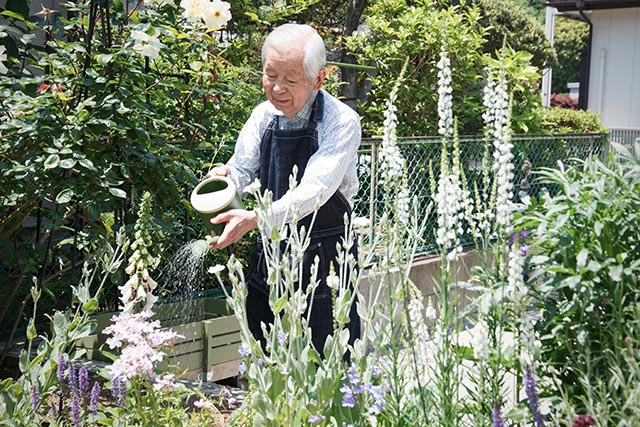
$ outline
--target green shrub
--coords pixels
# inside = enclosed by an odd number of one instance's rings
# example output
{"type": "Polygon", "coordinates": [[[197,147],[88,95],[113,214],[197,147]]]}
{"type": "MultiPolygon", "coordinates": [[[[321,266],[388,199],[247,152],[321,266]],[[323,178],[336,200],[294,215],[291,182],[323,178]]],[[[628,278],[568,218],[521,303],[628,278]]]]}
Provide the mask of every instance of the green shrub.
{"type": "Polygon", "coordinates": [[[598,115],[588,111],[580,110],[575,110],[557,107],[541,108],[540,113],[542,118],[541,131],[548,134],[561,133],[606,133],[607,129],[600,123],[598,115]]]}
{"type": "MultiPolygon", "coordinates": [[[[541,170],[544,183],[559,186],[558,195],[530,208],[523,224],[536,233],[532,247],[537,248],[530,259],[532,271],[537,275],[533,288],[538,298],[541,317],[536,326],[540,334],[542,360],[555,368],[570,400],[577,404],[591,392],[581,380],[585,374],[590,378],[609,378],[612,365],[611,358],[616,353],[612,350],[627,348],[629,337],[637,336],[637,310],[640,303],[640,217],[640,160],[617,146],[626,155],[613,154],[605,161],[594,159],[581,160],[574,167],[541,170]]],[[[621,368],[630,365],[618,359],[614,364],[621,368]]],[[[621,395],[613,393],[608,397],[614,400],[621,395]]]]}

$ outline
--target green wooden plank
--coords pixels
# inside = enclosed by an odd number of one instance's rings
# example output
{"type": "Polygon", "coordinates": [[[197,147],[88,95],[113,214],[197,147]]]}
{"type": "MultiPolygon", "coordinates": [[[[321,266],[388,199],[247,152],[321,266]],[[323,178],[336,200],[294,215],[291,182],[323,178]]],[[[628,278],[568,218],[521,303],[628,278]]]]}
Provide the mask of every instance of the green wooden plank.
{"type": "Polygon", "coordinates": [[[204,326],[206,336],[214,336],[228,333],[234,331],[239,331],[240,329],[238,321],[234,316],[227,316],[215,319],[209,319],[204,321],[204,326]]]}
{"type": "Polygon", "coordinates": [[[179,334],[183,336],[179,341],[183,341],[197,339],[203,339],[205,332],[202,322],[195,323],[191,323],[184,325],[179,325],[169,328],[174,332],[179,334]]]}
{"type": "Polygon", "coordinates": [[[207,343],[210,349],[218,347],[223,346],[234,344],[239,344],[241,341],[239,330],[238,332],[228,333],[230,334],[221,335],[213,337],[209,337],[207,343]]]}
{"type": "Polygon", "coordinates": [[[158,363],[157,367],[161,370],[166,370],[170,367],[178,366],[181,370],[185,369],[188,371],[198,370],[202,370],[204,356],[202,352],[195,352],[187,354],[168,358],[158,363]]]}
{"type": "Polygon", "coordinates": [[[177,343],[165,350],[166,353],[176,355],[189,353],[199,351],[203,351],[205,347],[203,340],[196,340],[190,341],[185,342],[177,343]]]}
{"type": "Polygon", "coordinates": [[[218,364],[227,362],[232,360],[236,360],[240,358],[238,351],[238,347],[237,343],[234,345],[230,345],[219,347],[214,348],[216,349],[208,349],[207,356],[207,366],[210,366],[218,364]]]}

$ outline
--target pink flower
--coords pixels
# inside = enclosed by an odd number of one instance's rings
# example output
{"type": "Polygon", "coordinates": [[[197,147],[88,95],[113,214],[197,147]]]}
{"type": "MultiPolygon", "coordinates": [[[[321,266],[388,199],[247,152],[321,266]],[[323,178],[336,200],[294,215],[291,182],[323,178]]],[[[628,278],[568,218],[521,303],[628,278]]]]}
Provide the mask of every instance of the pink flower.
{"type": "Polygon", "coordinates": [[[170,330],[162,330],[159,320],[149,321],[152,315],[150,310],[145,310],[139,313],[133,314],[129,312],[120,313],[112,318],[113,324],[105,329],[104,333],[111,336],[106,341],[110,348],[122,348],[120,357],[112,364],[112,374],[123,379],[130,379],[138,376],[149,378],[153,378],[155,363],[164,359],[165,353],[157,349],[170,345],[182,336],[170,330]]]}
{"type": "Polygon", "coordinates": [[[215,408],[212,402],[208,400],[202,399],[199,400],[194,402],[194,406],[197,407],[195,408],[212,410],[215,408]]]}

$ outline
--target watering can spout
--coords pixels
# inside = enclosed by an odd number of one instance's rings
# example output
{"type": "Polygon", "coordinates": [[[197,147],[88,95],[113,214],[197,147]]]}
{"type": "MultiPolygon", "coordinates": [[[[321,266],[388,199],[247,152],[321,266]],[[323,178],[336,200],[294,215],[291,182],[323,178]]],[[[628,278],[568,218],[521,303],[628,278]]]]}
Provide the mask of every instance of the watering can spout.
{"type": "Polygon", "coordinates": [[[232,180],[225,176],[212,176],[199,183],[193,190],[191,194],[190,201],[195,210],[197,211],[204,222],[205,231],[208,236],[212,230],[218,236],[222,234],[225,224],[213,224],[209,221],[218,214],[231,209],[244,209],[241,199],[232,180]]]}

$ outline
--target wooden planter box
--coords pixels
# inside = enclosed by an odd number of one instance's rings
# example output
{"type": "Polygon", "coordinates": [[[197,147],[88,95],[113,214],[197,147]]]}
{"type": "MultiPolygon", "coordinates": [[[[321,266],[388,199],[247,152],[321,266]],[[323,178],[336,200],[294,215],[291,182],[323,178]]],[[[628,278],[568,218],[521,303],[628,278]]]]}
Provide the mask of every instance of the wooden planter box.
{"type": "MultiPolygon", "coordinates": [[[[215,381],[236,376],[241,361],[238,351],[241,342],[238,321],[230,308],[223,299],[203,298],[191,301],[161,304],[154,306],[154,319],[160,320],[162,327],[168,328],[185,337],[176,342],[173,346],[165,350],[169,359],[159,365],[160,370],[168,366],[177,367],[178,372],[186,372],[183,376],[189,379],[200,379],[210,381],[215,381]]],[[[102,352],[115,352],[106,345],[107,336],[101,332],[111,324],[111,319],[115,312],[97,314],[93,317],[97,322],[96,333],[77,341],[77,347],[86,349],[86,357],[91,360],[110,361],[102,352]]]]}

